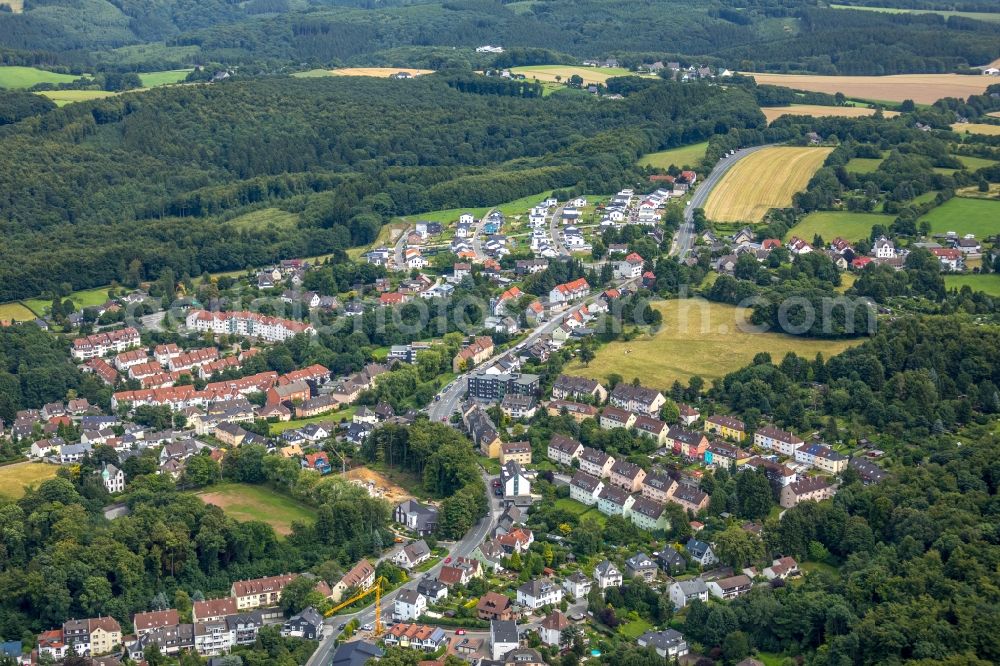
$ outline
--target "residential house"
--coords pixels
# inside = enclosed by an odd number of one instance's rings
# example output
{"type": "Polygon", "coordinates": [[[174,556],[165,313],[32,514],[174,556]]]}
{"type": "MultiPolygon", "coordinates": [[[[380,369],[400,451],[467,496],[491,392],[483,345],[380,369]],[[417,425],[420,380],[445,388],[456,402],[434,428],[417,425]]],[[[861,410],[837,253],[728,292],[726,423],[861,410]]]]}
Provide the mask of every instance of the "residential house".
{"type": "Polygon", "coordinates": [[[581,442],[557,433],[551,435],[551,438],[547,448],[547,456],[549,460],[557,464],[567,465],[571,465],[572,461],[580,457],[583,451],[584,447],[581,442]]]}
{"type": "Polygon", "coordinates": [[[508,393],[503,396],[500,405],[501,411],[510,418],[515,419],[530,419],[535,415],[537,408],[537,398],[531,395],[521,395],[512,393],[508,393]]]}
{"type": "Polygon", "coordinates": [[[711,594],[716,597],[723,600],[729,600],[737,597],[749,592],[753,585],[751,579],[744,574],[741,574],[718,580],[711,580],[707,582],[707,586],[711,594]]]}
{"type": "Polygon", "coordinates": [[[549,578],[542,578],[527,582],[518,588],[516,601],[519,605],[536,610],[546,605],[557,606],[563,599],[564,590],[549,578]]]}
{"type": "Polygon", "coordinates": [[[621,572],[613,563],[608,560],[604,560],[595,567],[594,578],[599,589],[604,590],[610,587],[620,587],[623,582],[623,577],[621,572]]]}
{"type": "Polygon", "coordinates": [[[614,276],[619,279],[633,279],[641,276],[644,263],[643,257],[633,251],[622,260],[615,262],[614,267],[614,276]]]}
{"type": "MultiPolygon", "coordinates": [[[[219,621],[193,623],[194,649],[199,655],[206,656],[222,655],[230,651],[235,646],[235,636],[224,619],[219,621]]],[[[139,643],[130,646],[130,651],[133,650],[137,653],[146,647],[139,643]]],[[[210,659],[210,665],[215,661],[210,659]]]]}
{"type": "Polygon", "coordinates": [[[417,591],[408,589],[403,589],[396,597],[394,601],[393,619],[399,621],[408,621],[417,619],[427,611],[427,601],[425,597],[417,591]]]}
{"type": "Polygon", "coordinates": [[[425,577],[418,582],[417,591],[426,598],[428,602],[435,603],[447,597],[448,591],[448,587],[437,580],[425,577]]]}
{"type": "Polygon", "coordinates": [[[668,544],[659,551],[654,553],[654,558],[657,562],[663,571],[672,576],[676,575],[684,571],[687,566],[687,560],[672,546],[668,544]]]}
{"type": "Polygon", "coordinates": [[[495,425],[485,410],[478,404],[474,404],[464,415],[463,419],[473,442],[479,449],[482,454],[491,458],[499,458],[500,454],[501,441],[495,425]]]}
{"type": "Polygon", "coordinates": [[[433,652],[448,642],[444,631],[440,628],[423,625],[401,623],[391,626],[384,636],[383,641],[387,647],[398,646],[404,648],[433,652]]]}
{"type": "Polygon", "coordinates": [[[276,605],[280,602],[281,594],[285,586],[297,577],[297,573],[280,575],[248,580],[237,581],[231,584],[230,596],[236,599],[238,611],[276,605]]]}
{"type": "Polygon", "coordinates": [[[798,564],[794,558],[786,556],[778,559],[774,559],[771,566],[765,568],[762,573],[767,580],[784,579],[791,577],[798,576],[800,572],[798,564]]]}
{"type": "Polygon", "coordinates": [[[602,404],[607,398],[608,394],[606,389],[596,380],[578,376],[560,374],[553,383],[552,398],[559,400],[577,400],[582,397],[587,396],[602,404]]]}
{"type": "Polygon", "coordinates": [[[572,477],[570,484],[570,498],[588,506],[592,506],[597,504],[599,496],[604,488],[604,484],[602,480],[585,472],[579,471],[572,477]]]}
{"type": "Polygon", "coordinates": [[[394,508],[394,520],[420,536],[426,536],[436,531],[438,523],[438,508],[410,499],[403,502],[394,508]]]}
{"type": "Polygon", "coordinates": [[[310,640],[318,640],[322,635],[324,620],[323,616],[313,607],[309,606],[283,623],[281,633],[282,636],[299,638],[310,640]]]}
{"type": "Polygon", "coordinates": [[[332,469],[327,452],[318,452],[305,454],[300,461],[301,467],[306,470],[316,471],[323,475],[329,473],[332,469]]]}
{"type": "Polygon", "coordinates": [[[831,474],[840,474],[847,466],[849,461],[847,457],[822,444],[804,444],[795,451],[795,461],[804,464],[811,466],[831,474]]]}
{"type": "Polygon", "coordinates": [[[200,601],[195,601],[192,605],[192,618],[195,623],[215,622],[223,620],[226,616],[236,614],[238,611],[236,599],[232,597],[221,597],[223,598],[200,601]]]}
{"type": "Polygon", "coordinates": [[[706,419],[704,431],[707,433],[714,433],[726,438],[740,442],[742,442],[746,435],[744,422],[731,416],[721,415],[714,415],[706,419]]]}
{"type": "Polygon", "coordinates": [[[758,469],[763,469],[769,481],[780,488],[790,484],[797,480],[797,473],[784,464],[772,461],[758,456],[753,456],[743,466],[758,469]]]}
{"type": "Polygon", "coordinates": [[[328,666],[365,666],[373,660],[377,661],[384,655],[383,651],[378,647],[370,643],[363,641],[351,641],[340,644],[335,651],[328,666]]]}
{"type": "Polygon", "coordinates": [[[680,426],[672,426],[668,431],[665,442],[666,446],[672,450],[675,455],[681,455],[693,460],[702,460],[709,443],[708,439],[703,433],[689,430],[680,426]]]}
{"type": "Polygon", "coordinates": [[[543,643],[550,646],[559,647],[563,644],[562,633],[571,625],[568,619],[560,610],[555,610],[547,616],[543,620],[539,626],[539,635],[543,643]]]}
{"type": "Polygon", "coordinates": [[[135,633],[140,636],[144,634],[159,628],[175,626],[180,623],[180,619],[178,611],[174,609],[137,613],[133,617],[133,625],[135,633]]]}
{"type": "Polygon", "coordinates": [[[630,493],[638,492],[641,488],[644,480],[646,476],[646,472],[640,467],[634,463],[624,460],[619,460],[613,464],[611,468],[609,481],[611,485],[621,488],[630,493]]]}
{"type": "Polygon", "coordinates": [[[669,529],[670,524],[666,512],[665,504],[643,497],[639,497],[634,500],[631,509],[631,519],[633,523],[642,529],[653,531],[664,530],[669,529]]]}
{"type": "Polygon", "coordinates": [[[555,305],[568,303],[578,298],[586,296],[590,290],[590,286],[583,277],[573,281],[555,286],[549,293],[549,302],[555,305]]]}
{"type": "Polygon", "coordinates": [[[493,660],[500,660],[511,651],[516,650],[519,646],[519,634],[517,625],[514,621],[494,620],[490,624],[490,655],[493,660]]]}
{"type": "Polygon", "coordinates": [[[510,442],[501,444],[501,452],[499,460],[501,465],[505,465],[509,462],[513,461],[523,466],[531,463],[532,455],[532,450],[530,442],[526,441],[510,442]]]}
{"type": "Polygon", "coordinates": [[[504,552],[508,555],[515,553],[522,553],[526,551],[534,541],[533,533],[528,528],[519,527],[512,530],[507,533],[496,538],[496,542],[503,548],[504,552]]]}
{"type": "Polygon", "coordinates": [[[692,560],[704,568],[714,565],[719,561],[710,544],[692,537],[688,541],[684,546],[692,560]]]}
{"type": "Polygon", "coordinates": [[[626,574],[629,579],[638,577],[642,579],[647,583],[651,583],[656,578],[658,571],[658,567],[654,561],[644,553],[641,552],[626,560],[626,574]]]}
{"type": "Polygon", "coordinates": [[[431,552],[426,542],[422,539],[413,542],[400,549],[392,558],[393,563],[402,568],[409,570],[419,565],[431,558],[431,552]]]}
{"type": "Polygon", "coordinates": [[[540,652],[533,648],[521,647],[510,651],[504,656],[503,666],[547,666],[540,652]]]}
{"type": "Polygon", "coordinates": [[[723,442],[714,442],[709,445],[704,454],[704,460],[706,464],[710,464],[730,470],[735,470],[749,460],[750,454],[737,446],[723,442]]]}
{"type": "Polygon", "coordinates": [[[880,482],[889,474],[876,464],[864,458],[858,457],[852,457],[849,462],[848,466],[856,472],[861,478],[864,485],[870,485],[880,482]]]}
{"type": "Polygon", "coordinates": [[[503,497],[505,501],[517,501],[523,498],[530,498],[531,483],[519,462],[512,460],[503,465],[500,476],[501,486],[503,493],[503,497]]]}
{"type": "Polygon", "coordinates": [[[453,372],[457,373],[465,369],[469,369],[478,365],[492,356],[494,349],[493,339],[488,336],[481,336],[476,338],[471,342],[462,348],[456,355],[453,360],[453,372]]]}
{"type": "Polygon", "coordinates": [[[669,431],[668,425],[664,422],[655,418],[643,415],[639,415],[635,419],[632,426],[638,434],[646,436],[654,440],[657,445],[661,446],[665,444],[669,431]]]}
{"type": "Polygon", "coordinates": [[[675,481],[665,473],[660,471],[654,471],[645,477],[642,484],[641,493],[643,497],[661,504],[669,500],[669,495],[677,487],[677,482],[675,481]]]}
{"type": "Polygon", "coordinates": [[[63,624],[63,640],[68,650],[74,651],[78,656],[95,656],[109,653],[117,647],[122,641],[122,634],[120,624],[112,617],[101,617],[79,620],[69,620],[63,624]]]}
{"type": "Polygon", "coordinates": [[[562,584],[565,591],[575,599],[580,600],[586,598],[592,588],[593,582],[581,572],[577,571],[565,578],[562,584]]]}
{"type": "Polygon", "coordinates": [[[611,392],[609,396],[609,402],[612,406],[629,411],[656,417],[665,403],[666,399],[659,391],[641,386],[636,386],[621,381],[611,392]]]}
{"type": "Polygon", "coordinates": [[[660,657],[670,660],[675,660],[688,654],[689,650],[687,642],[681,633],[673,629],[666,629],[661,631],[646,631],[635,641],[639,647],[652,647],[660,657]]]}
{"type": "Polygon", "coordinates": [[[103,484],[109,493],[113,494],[123,492],[125,488],[125,476],[123,471],[111,463],[105,463],[100,473],[103,484]]]}
{"type": "Polygon", "coordinates": [[[478,560],[462,557],[456,557],[450,565],[443,566],[440,571],[438,577],[439,581],[450,587],[456,584],[460,584],[464,585],[474,578],[481,578],[483,575],[483,570],[478,560]]]}
{"type": "Polygon", "coordinates": [[[784,508],[792,508],[802,501],[821,501],[832,498],[837,493],[837,486],[825,477],[818,476],[803,478],[786,486],[781,489],[779,504],[784,508]]]}
{"type": "Polygon", "coordinates": [[[668,589],[669,595],[675,609],[680,610],[695,600],[699,600],[703,602],[707,602],[710,594],[709,589],[704,580],[700,578],[695,578],[682,581],[676,581],[671,584],[668,589]]]}
{"type": "Polygon", "coordinates": [[[335,603],[340,602],[345,594],[348,590],[354,590],[361,591],[369,589],[374,583],[375,579],[375,569],[367,560],[363,559],[344,575],[332,588],[330,598],[335,603]]]}
{"type": "Polygon", "coordinates": [[[610,476],[610,471],[615,462],[613,457],[601,451],[588,447],[584,447],[579,456],[579,469],[586,473],[599,478],[605,478],[610,476]]]}
{"type": "Polygon", "coordinates": [[[758,447],[771,450],[784,456],[791,457],[795,455],[795,451],[805,443],[802,439],[790,432],[779,429],[773,426],[764,426],[757,429],[754,435],[753,444],[758,447]]]}
{"type": "Polygon", "coordinates": [[[897,254],[895,246],[893,242],[882,235],[880,238],[876,240],[872,249],[874,256],[878,259],[892,259],[896,258],[897,254]]]}
{"type": "Polygon", "coordinates": [[[505,595],[492,591],[487,591],[479,600],[476,606],[476,617],[481,620],[488,620],[492,621],[497,620],[509,621],[515,619],[515,612],[510,598],[505,595]]]}
{"type": "Polygon", "coordinates": [[[602,429],[631,428],[636,421],[637,415],[629,411],[615,407],[609,407],[604,408],[600,416],[600,425],[602,429]]]}
{"type": "Polygon", "coordinates": [[[628,517],[630,513],[635,500],[634,496],[619,488],[608,485],[603,488],[598,497],[598,510],[602,513],[609,516],[617,516],[628,517]]]}

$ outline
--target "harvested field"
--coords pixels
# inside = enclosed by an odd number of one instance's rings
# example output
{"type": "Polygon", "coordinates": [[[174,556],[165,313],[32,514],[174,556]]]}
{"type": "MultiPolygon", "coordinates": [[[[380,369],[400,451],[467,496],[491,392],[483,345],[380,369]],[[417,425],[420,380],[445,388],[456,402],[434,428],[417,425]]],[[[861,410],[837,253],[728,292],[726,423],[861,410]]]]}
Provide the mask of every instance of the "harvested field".
{"type": "Polygon", "coordinates": [[[36,486],[44,481],[55,477],[59,466],[32,462],[23,462],[4,466],[0,466],[0,497],[12,499],[18,499],[22,497],[29,486],[36,486]]]}
{"type": "Polygon", "coordinates": [[[820,167],[832,149],[824,147],[770,147],[755,152],[743,158],[726,173],[722,180],[709,195],[705,211],[707,217],[712,221],[749,222],[760,222],[769,209],[786,207],[792,204],[792,196],[805,188],[810,178],[820,167]]]}
{"type": "Polygon", "coordinates": [[[326,70],[322,69],[311,70],[307,72],[301,72],[294,75],[300,77],[344,76],[365,76],[381,78],[388,78],[395,74],[402,72],[408,73],[412,76],[417,76],[425,74],[432,74],[434,70],[406,68],[375,67],[361,67],[357,68],[342,68],[326,70]]]}
{"type": "Polygon", "coordinates": [[[749,310],[698,299],[655,301],[652,306],[663,314],[663,323],[659,331],[652,335],[641,335],[630,341],[616,341],[606,344],[597,351],[595,359],[587,366],[575,359],[564,369],[567,373],[605,380],[609,374],[618,373],[628,382],[634,377],[641,377],[644,385],[663,390],[668,390],[676,379],[686,384],[693,375],[698,375],[708,381],[725,375],[749,364],[758,352],[769,352],[777,364],[788,351],[807,359],[813,359],[818,351],[829,357],[861,342],[857,340],[829,340],[811,339],[771,332],[755,333],[745,329],[743,322],[749,322],[749,310]]]}
{"type": "Polygon", "coordinates": [[[29,308],[18,302],[12,302],[8,303],[0,304],[0,322],[30,321],[35,319],[36,315],[29,308]]]}
{"type": "Polygon", "coordinates": [[[359,467],[348,471],[343,476],[349,480],[353,481],[365,488],[374,497],[380,497],[394,505],[412,498],[414,496],[401,486],[393,482],[381,473],[366,467],[359,467]]]}
{"type": "Polygon", "coordinates": [[[749,73],[758,83],[832,94],[840,92],[849,97],[878,101],[901,102],[909,98],[917,103],[930,104],[944,97],[956,97],[963,98],[984,92],[987,86],[996,81],[992,77],[949,74],[917,74],[882,76],[831,76],[796,74],[749,73]]]}
{"type": "MultiPolygon", "coordinates": [[[[802,115],[814,117],[826,117],[830,116],[856,118],[874,115],[875,110],[863,107],[845,106],[799,105],[791,105],[786,107],[762,107],[762,111],[769,123],[784,115],[802,115]]],[[[892,117],[900,114],[894,111],[883,111],[885,117],[892,117]]]]}
{"type": "Polygon", "coordinates": [[[566,82],[572,75],[579,75],[583,80],[584,84],[592,84],[603,83],[609,78],[625,76],[636,76],[636,73],[623,68],[611,68],[556,65],[539,65],[537,66],[524,66],[511,68],[511,72],[525,75],[529,81],[535,79],[541,82],[557,82],[557,76],[560,82],[566,82]]]}
{"type": "Polygon", "coordinates": [[[963,134],[967,133],[994,136],[1000,136],[1000,125],[996,125],[980,123],[962,123],[952,125],[952,130],[963,134]]]}

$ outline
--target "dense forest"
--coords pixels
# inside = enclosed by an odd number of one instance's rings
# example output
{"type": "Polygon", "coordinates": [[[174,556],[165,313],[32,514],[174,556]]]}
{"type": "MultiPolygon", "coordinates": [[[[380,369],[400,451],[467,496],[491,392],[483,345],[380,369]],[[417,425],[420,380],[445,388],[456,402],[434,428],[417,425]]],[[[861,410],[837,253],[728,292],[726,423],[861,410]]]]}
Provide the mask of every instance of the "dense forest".
{"type": "Polygon", "coordinates": [[[545,0],[528,3],[509,3],[492,0],[427,1],[307,0],[253,0],[249,2],[162,0],[140,3],[100,0],[69,4],[50,0],[29,1],[23,13],[0,12],[0,47],[22,54],[42,55],[48,63],[84,72],[92,67],[157,69],[206,62],[277,68],[306,63],[317,66],[344,64],[429,65],[438,70],[447,64],[465,66],[490,64],[471,51],[477,45],[498,43],[510,49],[547,49],[576,58],[615,56],[629,63],[641,58],[649,62],[670,54],[719,59],[719,64],[747,69],[804,70],[822,73],[871,74],[955,70],[985,64],[1000,56],[1000,26],[963,17],[862,12],[827,8],[821,0],[716,0],[693,3],[615,0],[545,0]]]}
{"type": "Polygon", "coordinates": [[[656,82],[612,104],[584,95],[540,98],[517,86],[506,95],[460,91],[456,86],[468,74],[441,74],[410,81],[274,78],[157,90],[66,107],[8,126],[0,138],[0,151],[18,164],[0,171],[0,230],[6,239],[0,250],[0,301],[35,295],[63,282],[78,288],[125,280],[132,261],[139,261],[142,278],[157,277],[167,265],[179,276],[259,265],[280,257],[316,255],[370,242],[391,216],[445,208],[494,204],[560,187],[579,187],[586,191],[613,191],[641,176],[632,166],[639,155],[662,148],[695,142],[732,128],[759,127],[765,122],[751,94],[744,89],[656,82]],[[267,203],[293,213],[298,222],[283,226],[243,224],[236,216],[267,203]]]}

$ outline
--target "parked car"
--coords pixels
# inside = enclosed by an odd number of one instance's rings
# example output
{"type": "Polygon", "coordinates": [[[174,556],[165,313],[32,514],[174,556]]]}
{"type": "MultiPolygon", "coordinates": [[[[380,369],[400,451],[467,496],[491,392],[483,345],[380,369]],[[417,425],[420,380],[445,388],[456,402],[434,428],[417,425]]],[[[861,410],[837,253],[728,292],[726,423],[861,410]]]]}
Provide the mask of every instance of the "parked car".
{"type": "Polygon", "coordinates": [[[366,624],[362,626],[362,630],[366,631],[370,631],[374,629],[374,628],[373,624],[369,623],[366,624]]]}
{"type": "Polygon", "coordinates": [[[462,629],[457,629],[455,632],[456,635],[464,635],[466,634],[466,630],[462,629]]]}
{"type": "Polygon", "coordinates": [[[452,558],[449,556],[444,559],[444,564],[448,564],[451,562],[452,558]]]}
{"type": "Polygon", "coordinates": [[[346,628],[347,624],[348,623],[341,623],[338,627],[338,631],[342,631],[346,628]]]}

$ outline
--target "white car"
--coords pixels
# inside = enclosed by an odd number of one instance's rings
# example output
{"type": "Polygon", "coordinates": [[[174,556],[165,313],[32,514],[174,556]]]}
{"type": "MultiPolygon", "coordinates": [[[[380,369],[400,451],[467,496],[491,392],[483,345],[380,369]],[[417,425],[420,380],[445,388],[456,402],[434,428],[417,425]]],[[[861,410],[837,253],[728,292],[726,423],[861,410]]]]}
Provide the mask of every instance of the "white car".
{"type": "Polygon", "coordinates": [[[371,631],[374,629],[374,625],[370,623],[369,623],[362,626],[362,630],[367,631],[371,631]]]}

